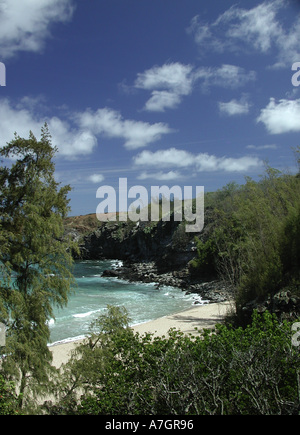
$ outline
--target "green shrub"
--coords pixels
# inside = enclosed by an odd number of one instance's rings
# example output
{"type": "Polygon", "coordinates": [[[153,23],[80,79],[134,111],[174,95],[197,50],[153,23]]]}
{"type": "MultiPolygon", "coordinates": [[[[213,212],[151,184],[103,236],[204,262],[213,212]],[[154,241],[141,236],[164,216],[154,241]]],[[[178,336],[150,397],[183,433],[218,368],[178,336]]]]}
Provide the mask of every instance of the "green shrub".
{"type": "Polygon", "coordinates": [[[0,415],[19,415],[18,400],[14,392],[14,386],[13,384],[6,381],[4,379],[0,373],[0,415]]]}
{"type": "MultiPolygon", "coordinates": [[[[262,315],[254,313],[252,323],[243,329],[218,324],[214,332],[208,330],[196,335],[187,336],[177,330],[169,330],[169,337],[154,337],[150,334],[140,335],[134,332],[124,324],[124,313],[115,309],[108,314],[108,319],[103,319],[107,325],[124,325],[103,335],[103,329],[92,337],[81,349],[80,354],[82,359],[72,366],[72,376],[82,380],[78,387],[87,389],[79,401],[73,400],[66,409],[66,395],[61,401],[65,408],[65,412],[71,414],[124,414],[164,415],[219,414],[250,415],[285,414],[297,414],[300,410],[299,394],[300,364],[300,349],[291,345],[291,324],[285,323],[280,325],[276,317],[267,312],[262,315]],[[115,320],[121,315],[121,322],[115,320]]],[[[74,381],[70,386],[74,389],[74,381]]]]}
{"type": "Polygon", "coordinates": [[[216,272],[223,278],[235,286],[237,298],[237,307],[241,307],[246,303],[257,298],[262,300],[274,294],[282,288],[291,285],[297,287],[300,283],[300,210],[299,206],[300,190],[300,179],[289,174],[285,174],[275,169],[268,167],[258,183],[248,177],[245,184],[240,186],[230,184],[208,197],[208,205],[206,205],[206,213],[209,217],[205,233],[204,241],[197,243],[197,256],[192,263],[201,275],[207,271],[216,272]]]}

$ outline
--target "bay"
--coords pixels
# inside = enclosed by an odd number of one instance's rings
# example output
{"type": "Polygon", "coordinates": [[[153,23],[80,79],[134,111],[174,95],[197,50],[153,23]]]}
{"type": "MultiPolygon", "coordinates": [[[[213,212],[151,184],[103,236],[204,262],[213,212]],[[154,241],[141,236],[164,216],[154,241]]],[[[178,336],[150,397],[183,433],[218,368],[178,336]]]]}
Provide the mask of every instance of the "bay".
{"type": "Polygon", "coordinates": [[[187,295],[181,289],[169,286],[162,286],[158,289],[155,283],[134,283],[112,277],[102,277],[102,272],[106,269],[116,268],[120,262],[116,261],[94,261],[88,260],[75,262],[74,275],[77,284],[69,298],[67,306],[62,309],[54,308],[55,319],[49,320],[50,336],[51,343],[64,342],[82,338],[88,334],[91,322],[107,311],[107,305],[124,306],[128,311],[131,325],[147,322],[163,316],[169,315],[191,307],[194,301],[193,295],[187,295]]]}

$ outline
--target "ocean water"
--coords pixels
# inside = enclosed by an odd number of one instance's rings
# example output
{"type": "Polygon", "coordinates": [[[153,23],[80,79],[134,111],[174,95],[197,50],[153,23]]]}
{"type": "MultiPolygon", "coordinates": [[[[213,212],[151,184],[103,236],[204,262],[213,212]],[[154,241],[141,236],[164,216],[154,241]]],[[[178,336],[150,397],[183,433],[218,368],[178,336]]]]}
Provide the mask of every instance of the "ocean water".
{"type": "Polygon", "coordinates": [[[168,286],[162,286],[157,290],[155,283],[132,283],[111,277],[101,277],[102,272],[106,269],[116,268],[118,261],[92,261],[76,261],[74,272],[77,285],[74,289],[74,293],[69,298],[68,305],[62,309],[54,308],[55,319],[49,320],[50,338],[50,344],[68,341],[83,337],[88,334],[91,322],[107,311],[107,305],[125,306],[128,311],[131,325],[142,323],[186,309],[190,308],[195,301],[195,295],[187,295],[180,289],[168,286]]]}

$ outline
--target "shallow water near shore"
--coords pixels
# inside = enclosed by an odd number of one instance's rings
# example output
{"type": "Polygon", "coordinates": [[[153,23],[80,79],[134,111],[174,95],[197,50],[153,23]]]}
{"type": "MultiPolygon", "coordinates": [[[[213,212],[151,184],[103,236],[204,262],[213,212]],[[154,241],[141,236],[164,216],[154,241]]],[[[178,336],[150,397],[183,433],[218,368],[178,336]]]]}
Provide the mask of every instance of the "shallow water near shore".
{"type": "Polygon", "coordinates": [[[65,342],[81,338],[88,334],[91,322],[107,311],[107,305],[125,306],[129,314],[131,325],[142,323],[162,317],[192,307],[196,295],[187,295],[179,288],[164,286],[157,287],[155,283],[132,283],[114,278],[101,276],[104,270],[117,267],[120,262],[116,261],[94,261],[88,260],[75,262],[74,275],[78,286],[74,288],[74,293],[70,295],[67,307],[60,309],[54,309],[55,319],[49,320],[50,334],[50,343],[65,342]]]}

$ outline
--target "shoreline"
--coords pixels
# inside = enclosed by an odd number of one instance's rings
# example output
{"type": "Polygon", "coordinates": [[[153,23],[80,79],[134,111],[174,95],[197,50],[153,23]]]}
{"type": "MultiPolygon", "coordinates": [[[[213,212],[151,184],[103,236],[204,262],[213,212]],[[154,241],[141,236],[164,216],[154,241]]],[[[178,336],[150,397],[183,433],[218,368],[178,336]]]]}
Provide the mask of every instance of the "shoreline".
{"type": "Polygon", "coordinates": [[[208,300],[212,303],[224,302],[232,298],[233,292],[232,286],[223,280],[216,277],[208,277],[205,279],[192,278],[188,269],[186,266],[180,270],[159,271],[157,264],[153,261],[147,261],[143,262],[119,260],[119,264],[111,269],[104,270],[102,276],[107,277],[111,277],[129,282],[152,283],[158,288],[163,285],[175,287],[180,289],[188,294],[193,294],[198,295],[204,300],[208,300]]]}
{"type": "MultiPolygon", "coordinates": [[[[139,334],[152,333],[156,336],[167,336],[170,329],[173,328],[179,330],[185,334],[191,334],[198,335],[194,328],[203,329],[212,329],[217,323],[221,323],[223,321],[226,314],[233,306],[232,302],[224,301],[225,302],[212,303],[194,306],[185,310],[150,321],[130,326],[134,332],[138,332],[139,334]]],[[[81,342],[84,339],[75,339],[76,340],[62,343],[52,344],[48,345],[53,355],[53,365],[58,368],[69,360],[71,352],[75,349],[77,344],[81,342]]]]}

